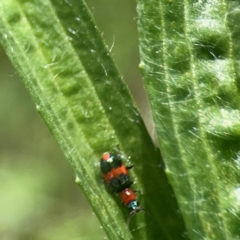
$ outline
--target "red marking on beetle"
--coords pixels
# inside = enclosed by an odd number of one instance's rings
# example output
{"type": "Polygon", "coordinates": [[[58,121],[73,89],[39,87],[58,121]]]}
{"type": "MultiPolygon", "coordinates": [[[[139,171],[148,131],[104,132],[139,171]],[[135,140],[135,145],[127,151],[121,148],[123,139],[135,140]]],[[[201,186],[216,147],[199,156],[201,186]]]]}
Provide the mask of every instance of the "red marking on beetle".
{"type": "Polygon", "coordinates": [[[102,157],[103,160],[107,161],[110,157],[110,153],[109,152],[105,152],[102,157]]]}
{"type": "Polygon", "coordinates": [[[122,200],[122,202],[126,205],[130,202],[136,200],[136,196],[135,192],[131,189],[129,188],[124,189],[121,193],[120,191],[120,196],[122,200]]]}

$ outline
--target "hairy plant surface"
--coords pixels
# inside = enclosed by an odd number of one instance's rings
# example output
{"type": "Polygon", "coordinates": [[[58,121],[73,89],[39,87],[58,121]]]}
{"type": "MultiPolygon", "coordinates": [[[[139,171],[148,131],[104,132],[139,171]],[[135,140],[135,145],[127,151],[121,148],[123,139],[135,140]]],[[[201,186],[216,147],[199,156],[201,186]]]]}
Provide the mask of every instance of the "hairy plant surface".
{"type": "Polygon", "coordinates": [[[76,176],[76,181],[82,189],[94,210],[109,238],[118,240],[123,239],[180,239],[184,230],[184,225],[181,216],[177,211],[178,207],[171,188],[166,177],[159,150],[155,148],[148,134],[141,118],[129,92],[108,53],[98,31],[84,2],[80,0],[0,0],[0,41],[21,77],[25,85],[32,97],[38,111],[45,121],[60,146],[73,169],[76,176]],[[107,191],[101,179],[100,171],[98,163],[102,153],[106,151],[111,151],[119,145],[126,156],[131,156],[130,160],[124,159],[125,163],[134,165],[131,175],[135,182],[134,189],[139,190],[138,197],[140,204],[147,209],[148,213],[141,212],[133,217],[131,221],[130,231],[126,228],[127,210],[121,205],[119,197],[107,191]]]}
{"type": "Polygon", "coordinates": [[[240,136],[239,56],[239,42],[240,30],[239,26],[240,14],[240,6],[238,1],[177,1],[139,0],[139,29],[140,35],[141,67],[144,77],[151,104],[162,153],[166,166],[167,173],[173,187],[191,239],[210,239],[225,240],[240,239],[240,229],[239,225],[240,215],[240,190],[239,186],[240,176],[239,172],[240,136]]]}

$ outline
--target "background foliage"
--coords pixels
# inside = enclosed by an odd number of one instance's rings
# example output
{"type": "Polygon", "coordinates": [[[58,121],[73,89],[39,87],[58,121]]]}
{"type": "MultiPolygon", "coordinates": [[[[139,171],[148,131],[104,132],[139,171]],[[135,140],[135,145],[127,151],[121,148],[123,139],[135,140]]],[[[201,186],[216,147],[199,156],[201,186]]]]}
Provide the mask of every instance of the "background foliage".
{"type": "MultiPolygon", "coordinates": [[[[166,165],[166,171],[173,186],[191,238],[222,239],[231,239],[239,236],[239,181],[238,166],[239,158],[239,101],[238,40],[239,32],[234,23],[239,17],[237,4],[231,2],[228,6],[222,1],[174,2],[154,1],[139,1],[140,25],[139,24],[142,57],[141,68],[145,77],[161,142],[162,151],[166,165]]],[[[130,98],[102,45],[95,33],[94,26],[84,10],[77,12],[71,4],[78,1],[50,1],[56,5],[53,12],[49,2],[19,0],[18,4],[22,6],[22,15],[12,9],[14,0],[0,25],[12,29],[1,35],[1,41],[5,43],[14,39],[24,44],[15,44],[22,51],[17,57],[13,47],[14,59],[24,59],[28,63],[29,77],[25,76],[25,84],[31,91],[34,87],[27,81],[35,72],[29,59],[36,60],[39,77],[46,85],[38,93],[45,89],[56,90],[56,94],[48,94],[47,102],[58,99],[65,100],[61,93],[68,95],[68,101],[80,88],[84,94],[75,98],[73,102],[63,101],[52,108],[57,112],[55,120],[69,112],[76,118],[74,124],[56,125],[56,121],[51,121],[57,131],[67,126],[72,134],[57,139],[64,150],[70,156],[72,150],[77,151],[75,147],[64,148],[64,143],[81,138],[85,134],[79,135],[81,124],[85,124],[84,129],[92,141],[89,148],[80,151],[82,155],[75,155],[75,161],[69,160],[76,173],[87,171],[93,177],[98,170],[85,163],[91,158],[97,160],[103,144],[109,148],[120,138],[130,153],[135,154],[134,162],[144,160],[134,169],[139,185],[144,186],[145,202],[151,210],[152,225],[171,228],[172,224],[179,227],[180,231],[175,236],[185,237],[178,219],[175,206],[169,209],[164,207],[171,195],[164,187],[169,186],[158,158],[153,157],[155,150],[152,146],[148,149],[141,139],[149,139],[144,128],[139,127],[142,123],[134,112],[135,107],[127,102],[130,98]],[[80,114],[78,97],[85,95],[88,104],[92,103],[84,88],[74,81],[80,70],[73,68],[82,61],[86,71],[90,77],[98,95],[95,99],[101,98],[103,110],[99,107],[91,108],[91,122],[85,108],[80,114]],[[121,108],[112,109],[113,100],[118,99],[116,95],[128,99],[121,101],[130,114],[124,119],[135,124],[128,124],[128,134],[122,134],[119,128],[124,115],[121,108]],[[66,68],[62,61],[66,55],[71,56],[68,51],[60,52],[64,47],[74,47],[81,61],[69,62],[66,68]],[[104,133],[98,113],[109,113],[105,118],[115,126],[115,133],[106,128],[104,133]],[[23,27],[27,34],[23,34],[14,23],[26,18],[23,27]],[[47,9],[50,17],[43,20],[35,13],[47,9]],[[51,69],[48,78],[43,78],[41,67],[51,69]],[[77,27],[77,20],[83,29],[74,31],[70,26],[77,27]],[[107,79],[119,84],[109,87],[107,79]],[[90,126],[98,128],[96,137],[90,126]],[[83,20],[77,17],[76,13],[82,14],[83,20]],[[118,130],[114,142],[110,140],[118,130]],[[68,108],[64,107],[65,102],[70,103],[68,108]],[[60,8],[65,4],[69,6],[65,9],[60,8]],[[39,41],[32,45],[36,37],[39,41]],[[11,38],[13,32],[17,38],[11,38]],[[51,56],[59,57],[56,61],[51,56]],[[155,185],[149,184],[152,179],[155,185]],[[105,61],[108,65],[100,64],[105,61]],[[55,76],[58,82],[54,82],[55,76]],[[91,152],[87,149],[96,150],[91,152]]],[[[69,189],[68,181],[73,183],[73,178],[62,178],[66,171],[63,163],[63,175],[56,167],[62,168],[59,159],[62,155],[53,151],[47,139],[48,131],[40,129],[37,115],[28,114],[27,104],[33,108],[20,85],[15,83],[15,74],[11,74],[10,81],[6,77],[7,68],[3,68],[2,98],[6,106],[2,108],[3,125],[2,132],[2,189],[2,206],[3,238],[44,239],[53,238],[58,236],[66,238],[63,233],[78,238],[103,238],[92,232],[79,237],[78,229],[84,235],[87,222],[84,217],[92,217],[91,210],[85,214],[85,207],[81,216],[84,221],[84,230],[79,228],[80,222],[77,203],[76,188],[66,197],[64,186],[69,189]],[[73,202],[67,208],[64,203],[73,193],[73,202]],[[15,131],[11,135],[6,126],[15,126],[15,131]],[[18,101],[19,106],[15,105],[17,96],[25,101],[18,101]],[[75,218],[78,224],[72,224],[75,218]]],[[[126,31],[130,22],[136,23],[136,18],[130,16],[124,29],[123,18],[114,27],[112,18],[101,24],[102,13],[116,16],[128,12],[132,3],[126,2],[122,12],[120,3],[105,5],[101,1],[91,8],[101,30],[107,33],[106,40],[114,56],[115,48],[121,71],[133,80],[127,82],[134,93],[138,92],[143,100],[138,102],[140,106],[147,105],[140,84],[136,85],[137,61],[137,48],[130,55],[135,40],[131,41],[133,30],[126,31]],[[117,41],[121,41],[124,47],[118,47],[117,41]],[[131,60],[135,67],[132,73],[131,60]]],[[[103,187],[87,175],[82,186],[91,201],[93,207],[100,218],[114,221],[102,221],[103,227],[111,226],[111,232],[116,235],[116,228],[124,239],[131,235],[127,231],[122,235],[124,223],[118,210],[113,213],[106,209],[113,209],[103,187]],[[101,208],[96,204],[100,195],[104,195],[101,208]],[[88,195],[94,189],[94,196],[88,195]],[[107,216],[115,213],[115,218],[107,216]]],[[[165,237],[172,240],[171,232],[163,230],[165,237]]],[[[51,122],[49,115],[45,114],[46,123],[51,122]]],[[[37,105],[44,116],[44,107],[37,105]]],[[[148,236],[157,231],[144,232],[148,236]]],[[[80,149],[82,145],[75,141],[76,146],[80,149]]],[[[151,116],[148,109],[145,116],[151,116]]],[[[135,93],[136,100],[141,98],[135,93]]],[[[12,51],[8,44],[8,53],[12,51]]],[[[89,80],[85,75],[82,79],[89,80]]]]}

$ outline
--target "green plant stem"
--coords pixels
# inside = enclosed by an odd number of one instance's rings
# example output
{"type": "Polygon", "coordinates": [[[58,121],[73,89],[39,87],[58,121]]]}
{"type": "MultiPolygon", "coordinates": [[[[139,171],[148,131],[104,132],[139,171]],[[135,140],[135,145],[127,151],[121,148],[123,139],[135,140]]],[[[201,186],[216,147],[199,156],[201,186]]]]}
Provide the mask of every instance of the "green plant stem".
{"type": "Polygon", "coordinates": [[[76,181],[82,189],[94,210],[109,238],[113,240],[128,239],[179,239],[184,229],[182,218],[177,212],[176,200],[172,197],[173,193],[165,175],[159,151],[155,147],[152,142],[129,92],[107,51],[95,25],[84,2],[80,0],[54,0],[50,1],[28,0],[1,0],[0,5],[0,41],[21,77],[25,85],[32,97],[38,111],[44,119],[50,130],[62,149],[76,176],[76,181]],[[134,188],[140,191],[138,197],[140,204],[148,210],[149,214],[139,213],[131,219],[131,232],[126,228],[127,210],[121,205],[119,197],[107,192],[102,180],[98,163],[102,153],[106,151],[111,151],[118,146],[127,156],[131,156],[131,160],[126,160],[126,164],[130,163],[134,165],[131,175],[136,183],[134,188]]]}

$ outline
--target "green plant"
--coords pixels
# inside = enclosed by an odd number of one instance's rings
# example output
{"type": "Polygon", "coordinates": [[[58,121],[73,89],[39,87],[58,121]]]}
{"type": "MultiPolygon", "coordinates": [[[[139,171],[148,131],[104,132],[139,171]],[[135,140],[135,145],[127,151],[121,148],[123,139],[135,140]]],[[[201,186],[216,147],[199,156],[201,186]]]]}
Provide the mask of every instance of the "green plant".
{"type": "Polygon", "coordinates": [[[36,105],[38,111],[42,116],[56,140],[60,145],[75,173],[77,182],[84,192],[107,233],[110,239],[131,239],[131,234],[126,227],[127,212],[114,197],[107,192],[103,184],[99,184],[99,166],[95,166],[103,151],[110,150],[119,145],[126,154],[132,157],[132,162],[134,166],[132,173],[137,184],[137,188],[143,193],[141,197],[141,204],[148,206],[148,210],[152,212],[150,216],[138,213],[131,222],[133,224],[136,217],[136,225],[141,227],[132,234],[137,238],[152,239],[158,236],[177,235],[183,233],[181,216],[177,213],[176,199],[172,198],[172,191],[164,173],[159,152],[154,146],[147,132],[133,100],[129,93],[127,88],[112,61],[84,2],[79,1],[12,1],[2,1],[0,5],[1,13],[0,27],[1,33],[1,42],[24,82],[36,105]],[[172,233],[168,230],[169,226],[173,226],[177,232],[172,233]],[[171,207],[167,210],[169,203],[171,207]]]}
{"type": "Polygon", "coordinates": [[[237,39],[238,31],[234,23],[238,16],[237,5],[233,0],[228,9],[224,3],[215,1],[200,3],[149,1],[140,0],[138,5],[141,61],[141,67],[149,96],[166,168],[166,172],[173,188],[169,185],[159,150],[153,145],[133,100],[128,90],[109,55],[87,8],[82,0],[59,1],[19,0],[1,0],[0,5],[0,41],[21,76],[39,111],[72,167],[76,176],[76,180],[88,199],[110,239],[185,239],[182,215],[178,213],[177,199],[191,239],[239,239],[239,200],[236,196],[238,187],[239,137],[239,124],[238,65],[236,53],[238,49],[237,39]],[[118,145],[130,157],[135,169],[130,171],[137,184],[137,188],[143,193],[139,196],[141,204],[147,208],[150,214],[138,213],[131,222],[138,229],[130,233],[126,228],[126,212],[115,197],[107,192],[103,184],[98,184],[99,168],[96,164],[103,151],[113,149],[118,145]],[[176,198],[172,198],[174,189],[176,198]]]}

